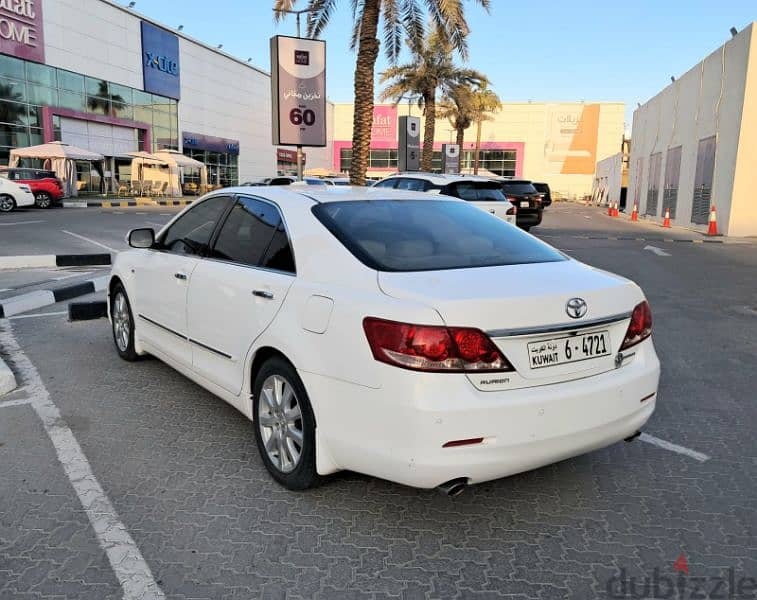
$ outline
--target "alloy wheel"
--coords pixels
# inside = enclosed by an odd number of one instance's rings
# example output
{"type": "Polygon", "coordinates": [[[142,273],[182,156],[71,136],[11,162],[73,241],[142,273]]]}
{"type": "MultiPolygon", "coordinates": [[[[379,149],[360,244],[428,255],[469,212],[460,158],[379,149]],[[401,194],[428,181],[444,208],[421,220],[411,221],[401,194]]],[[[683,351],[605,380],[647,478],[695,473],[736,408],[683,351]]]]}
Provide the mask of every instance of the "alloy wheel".
{"type": "Polygon", "coordinates": [[[0,212],[9,212],[13,210],[14,206],[14,200],[10,196],[4,195],[0,197],[0,212]]]}
{"type": "Polygon", "coordinates": [[[271,375],[264,381],[258,401],[258,425],[267,455],[274,467],[282,473],[288,473],[294,470],[298,465],[302,456],[304,435],[301,407],[294,389],[290,383],[280,375],[271,375]]]}
{"type": "Polygon", "coordinates": [[[35,197],[35,203],[38,208],[49,208],[51,205],[51,196],[46,192],[39,192],[35,197]]]}
{"type": "Polygon", "coordinates": [[[118,347],[121,352],[126,352],[128,348],[131,330],[131,319],[128,306],[125,295],[119,291],[114,298],[112,318],[113,322],[114,337],[118,347]]]}

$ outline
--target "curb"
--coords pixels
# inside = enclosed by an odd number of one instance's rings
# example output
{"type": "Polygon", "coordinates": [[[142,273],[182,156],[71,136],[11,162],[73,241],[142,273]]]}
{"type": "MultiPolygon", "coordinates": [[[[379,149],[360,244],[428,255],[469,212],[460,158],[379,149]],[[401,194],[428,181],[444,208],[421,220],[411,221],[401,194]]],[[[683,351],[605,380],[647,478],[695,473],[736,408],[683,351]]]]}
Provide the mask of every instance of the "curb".
{"type": "Polygon", "coordinates": [[[63,208],[123,208],[145,206],[185,206],[191,204],[195,200],[174,200],[170,199],[162,200],[158,200],[147,198],[142,199],[131,200],[97,201],[64,201],[62,204],[63,208]]]}
{"type": "Polygon", "coordinates": [[[0,357],[0,396],[1,396],[15,389],[17,385],[14,374],[12,372],[0,357]]]}
{"type": "Polygon", "coordinates": [[[97,278],[51,290],[39,290],[6,299],[0,301],[0,318],[9,317],[13,315],[51,305],[63,301],[106,289],[109,275],[105,275],[97,278]]]}
{"type": "Polygon", "coordinates": [[[0,270],[7,269],[32,268],[59,267],[84,266],[108,266],[112,264],[110,254],[62,254],[60,255],[42,255],[0,256],[0,270]]]}
{"type": "Polygon", "coordinates": [[[68,304],[68,311],[69,321],[92,320],[107,317],[107,301],[93,301],[91,302],[73,302],[68,304]]]}

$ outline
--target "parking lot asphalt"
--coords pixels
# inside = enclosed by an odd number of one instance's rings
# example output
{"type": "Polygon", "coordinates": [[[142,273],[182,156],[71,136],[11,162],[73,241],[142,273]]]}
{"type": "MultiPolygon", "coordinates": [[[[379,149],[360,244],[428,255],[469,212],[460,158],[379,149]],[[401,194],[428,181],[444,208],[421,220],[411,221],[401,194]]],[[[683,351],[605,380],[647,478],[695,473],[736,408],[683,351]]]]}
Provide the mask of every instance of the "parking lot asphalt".
{"type": "MultiPolygon", "coordinates": [[[[753,245],[670,243],[663,239],[696,238],[698,234],[612,219],[598,210],[573,204],[554,204],[534,233],[577,259],[632,278],[644,288],[654,312],[654,340],[663,368],[656,412],[645,429],[646,440],[620,444],[530,472],[475,486],[456,499],[352,473],[337,474],[316,490],[297,493],[284,490],[268,477],[255,445],[251,424],[233,409],[155,359],[126,363],[117,359],[106,320],[71,323],[61,314],[66,304],[0,321],[0,353],[16,372],[20,389],[0,399],[0,598],[528,598],[636,598],[757,597],[757,413],[754,367],[757,362],[757,247],[753,245]],[[103,535],[102,518],[111,523],[103,535]]],[[[171,211],[138,208],[118,212],[95,209],[48,211],[41,216],[49,233],[66,229],[119,250],[126,228],[167,220],[171,211]]],[[[55,251],[59,241],[86,253],[102,251],[66,234],[36,235],[11,226],[0,230],[2,254],[55,251]]],[[[6,288],[7,275],[0,270],[0,289],[6,288]]],[[[29,211],[29,221],[44,211],[29,211]]]]}

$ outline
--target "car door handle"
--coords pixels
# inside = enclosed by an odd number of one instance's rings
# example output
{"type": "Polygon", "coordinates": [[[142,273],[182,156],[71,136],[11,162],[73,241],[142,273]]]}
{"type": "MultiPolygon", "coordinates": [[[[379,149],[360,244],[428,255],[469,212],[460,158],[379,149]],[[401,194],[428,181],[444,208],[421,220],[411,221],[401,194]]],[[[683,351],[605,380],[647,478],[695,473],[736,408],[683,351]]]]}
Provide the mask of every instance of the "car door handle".
{"type": "Polygon", "coordinates": [[[181,272],[178,272],[174,274],[174,276],[175,278],[181,280],[187,280],[187,276],[186,274],[181,272]]]}
{"type": "Polygon", "coordinates": [[[263,290],[253,290],[252,294],[257,297],[259,297],[270,300],[274,298],[274,294],[271,292],[263,290]]]}

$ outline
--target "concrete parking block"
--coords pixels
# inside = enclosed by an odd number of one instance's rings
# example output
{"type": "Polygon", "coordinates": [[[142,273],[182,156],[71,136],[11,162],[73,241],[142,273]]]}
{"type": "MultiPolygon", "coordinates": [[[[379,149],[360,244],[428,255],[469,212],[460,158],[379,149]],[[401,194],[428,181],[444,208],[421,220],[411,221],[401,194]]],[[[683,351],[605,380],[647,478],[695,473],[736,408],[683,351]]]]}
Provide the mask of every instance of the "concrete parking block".
{"type": "Polygon", "coordinates": [[[97,278],[78,283],[49,290],[39,290],[5,299],[0,304],[0,318],[8,317],[28,311],[40,308],[77,297],[104,290],[110,277],[106,275],[97,278]]]}
{"type": "Polygon", "coordinates": [[[0,270],[8,269],[46,268],[57,267],[84,266],[106,266],[111,264],[111,258],[110,254],[66,254],[36,255],[4,256],[0,257],[0,270]]]}
{"type": "Polygon", "coordinates": [[[0,397],[15,389],[17,385],[14,374],[0,357],[0,397]]]}

